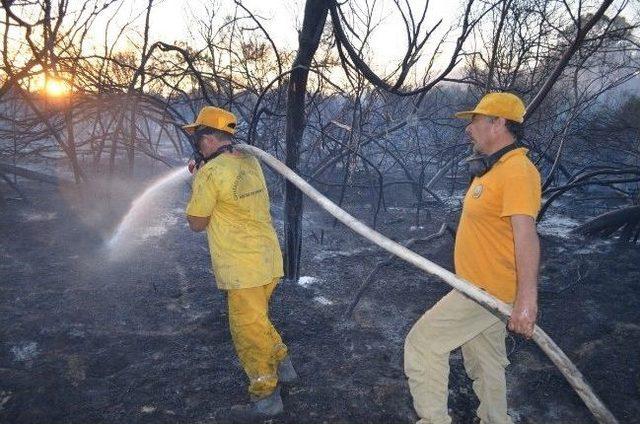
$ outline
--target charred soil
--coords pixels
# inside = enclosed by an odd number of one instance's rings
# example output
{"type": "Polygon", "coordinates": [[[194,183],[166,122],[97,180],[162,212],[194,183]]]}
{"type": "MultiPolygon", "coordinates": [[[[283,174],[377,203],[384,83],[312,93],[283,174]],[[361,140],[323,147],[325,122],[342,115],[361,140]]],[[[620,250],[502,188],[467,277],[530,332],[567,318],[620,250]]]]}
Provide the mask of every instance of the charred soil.
{"type": "MultiPolygon", "coordinates": [[[[98,228],[60,192],[26,181],[21,187],[33,203],[8,198],[0,214],[0,330],[0,423],[227,423],[230,405],[246,402],[245,377],[234,354],[228,330],[225,297],[215,288],[204,236],[190,233],[181,214],[188,190],[180,191],[167,211],[149,210],[150,216],[167,223],[117,261],[108,261],[104,245],[106,226],[98,228]]],[[[272,303],[272,318],[287,343],[301,379],[297,384],[283,388],[284,413],[270,423],[333,422],[366,423],[410,423],[416,420],[403,370],[403,341],[412,324],[449,289],[445,284],[399,261],[381,269],[350,318],[343,314],[362,281],[387,254],[339,225],[334,226],[331,217],[307,203],[301,284],[284,281],[276,291],[272,303]]],[[[640,252],[635,246],[567,237],[549,232],[542,235],[543,259],[539,323],[574,362],[621,423],[640,422],[640,264],[640,252]]],[[[559,372],[534,344],[510,335],[506,343],[511,364],[507,369],[510,413],[516,423],[593,423],[589,412],[559,372]]],[[[401,241],[434,233],[447,215],[433,207],[430,220],[412,230],[413,209],[395,208],[383,213],[378,220],[381,232],[401,241]]],[[[459,351],[451,356],[450,411],[456,423],[473,423],[477,401],[464,370],[459,351]]],[[[453,243],[450,234],[425,244],[417,244],[414,250],[451,270],[453,243]]],[[[351,208],[354,215],[368,217],[368,209],[351,208]]]]}

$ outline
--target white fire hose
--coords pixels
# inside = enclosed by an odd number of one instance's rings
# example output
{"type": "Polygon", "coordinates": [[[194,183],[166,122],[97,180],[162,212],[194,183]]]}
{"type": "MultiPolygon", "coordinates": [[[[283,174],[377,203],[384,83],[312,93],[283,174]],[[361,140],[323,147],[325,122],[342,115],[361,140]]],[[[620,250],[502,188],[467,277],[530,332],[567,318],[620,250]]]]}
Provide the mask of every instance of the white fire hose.
{"type": "MultiPolygon", "coordinates": [[[[512,309],[509,305],[497,299],[470,283],[461,279],[454,274],[370,228],[349,214],[323,195],[285,165],[272,156],[258,148],[244,144],[238,144],[233,147],[257,157],[278,173],[295,185],[305,194],[345,225],[367,239],[391,253],[396,255],[422,270],[439,277],[451,286],[490,310],[504,319],[510,317],[512,309]]],[[[535,326],[532,338],[558,368],[588,408],[599,423],[618,424],[617,420],[593,391],[581,373],[565,354],[545,332],[540,327],[535,326]]]]}

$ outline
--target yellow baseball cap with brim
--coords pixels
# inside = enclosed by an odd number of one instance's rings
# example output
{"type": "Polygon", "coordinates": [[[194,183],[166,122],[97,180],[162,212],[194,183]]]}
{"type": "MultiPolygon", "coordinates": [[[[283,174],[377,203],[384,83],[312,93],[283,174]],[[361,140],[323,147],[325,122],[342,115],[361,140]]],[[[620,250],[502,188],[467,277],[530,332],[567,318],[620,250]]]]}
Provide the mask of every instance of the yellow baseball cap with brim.
{"type": "Polygon", "coordinates": [[[513,94],[504,92],[490,93],[484,96],[477,105],[474,110],[455,113],[456,118],[471,119],[476,114],[484,115],[494,117],[501,117],[508,120],[523,123],[526,109],[523,101],[517,96],[513,94]]]}
{"type": "Polygon", "coordinates": [[[235,130],[237,121],[234,114],[226,110],[217,107],[207,106],[201,109],[195,122],[182,127],[187,133],[192,134],[200,127],[203,126],[226,132],[232,135],[235,134],[235,130]]]}

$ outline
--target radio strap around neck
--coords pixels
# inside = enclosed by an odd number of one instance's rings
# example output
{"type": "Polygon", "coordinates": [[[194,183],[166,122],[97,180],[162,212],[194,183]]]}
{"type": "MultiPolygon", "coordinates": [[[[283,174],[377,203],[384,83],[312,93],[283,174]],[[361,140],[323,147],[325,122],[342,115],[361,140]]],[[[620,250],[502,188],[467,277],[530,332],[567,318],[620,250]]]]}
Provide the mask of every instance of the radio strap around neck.
{"type": "Polygon", "coordinates": [[[214,159],[223,153],[228,152],[233,152],[233,145],[231,144],[227,144],[222,146],[215,151],[210,155],[207,157],[203,158],[203,161],[206,163],[211,160],[214,159]]]}
{"type": "Polygon", "coordinates": [[[494,153],[488,156],[480,156],[476,158],[471,159],[471,161],[478,161],[477,167],[472,167],[472,172],[476,177],[480,177],[489,172],[492,168],[503,156],[509,152],[518,148],[519,146],[515,143],[511,143],[494,153]]]}

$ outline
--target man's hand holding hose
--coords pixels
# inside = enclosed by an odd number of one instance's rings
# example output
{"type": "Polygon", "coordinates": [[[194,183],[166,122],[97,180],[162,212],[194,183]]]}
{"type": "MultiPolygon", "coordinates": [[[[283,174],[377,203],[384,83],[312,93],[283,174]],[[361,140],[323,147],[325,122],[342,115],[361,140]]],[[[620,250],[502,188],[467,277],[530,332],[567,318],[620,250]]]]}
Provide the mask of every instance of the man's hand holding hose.
{"type": "Polygon", "coordinates": [[[197,171],[204,163],[205,162],[200,162],[200,164],[196,164],[196,160],[192,158],[193,159],[190,159],[187,166],[190,173],[195,176],[195,175],[197,171]]]}

